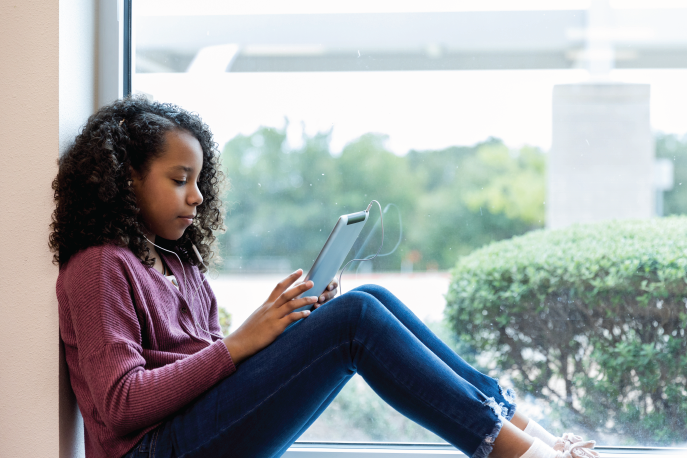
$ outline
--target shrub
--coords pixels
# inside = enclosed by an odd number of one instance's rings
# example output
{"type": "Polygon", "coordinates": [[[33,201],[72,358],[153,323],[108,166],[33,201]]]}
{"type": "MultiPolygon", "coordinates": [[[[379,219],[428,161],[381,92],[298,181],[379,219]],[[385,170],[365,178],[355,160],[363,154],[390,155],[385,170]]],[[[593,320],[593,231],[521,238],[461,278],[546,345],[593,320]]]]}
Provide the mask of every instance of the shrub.
{"type": "Polygon", "coordinates": [[[499,369],[510,374],[518,390],[548,400],[565,423],[581,425],[596,431],[623,435],[626,443],[666,445],[684,441],[687,421],[687,342],[684,335],[687,322],[687,217],[579,225],[561,230],[540,230],[506,241],[496,242],[460,259],[452,272],[452,281],[447,297],[446,317],[462,341],[490,354],[499,369]]]}

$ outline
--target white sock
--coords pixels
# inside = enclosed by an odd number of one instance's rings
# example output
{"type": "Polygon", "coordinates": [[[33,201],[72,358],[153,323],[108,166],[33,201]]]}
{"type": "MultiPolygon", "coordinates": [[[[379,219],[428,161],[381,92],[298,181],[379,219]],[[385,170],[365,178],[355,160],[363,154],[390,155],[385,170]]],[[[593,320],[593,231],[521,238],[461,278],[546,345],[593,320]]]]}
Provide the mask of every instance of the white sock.
{"type": "Polygon", "coordinates": [[[555,443],[557,438],[550,433],[535,421],[530,419],[524,431],[526,433],[530,435],[531,437],[541,439],[544,443],[550,447],[553,447],[554,443],[555,443]]]}
{"type": "Polygon", "coordinates": [[[555,451],[550,447],[543,442],[538,438],[534,438],[534,442],[531,446],[520,458],[555,458],[559,453],[555,451]]]}

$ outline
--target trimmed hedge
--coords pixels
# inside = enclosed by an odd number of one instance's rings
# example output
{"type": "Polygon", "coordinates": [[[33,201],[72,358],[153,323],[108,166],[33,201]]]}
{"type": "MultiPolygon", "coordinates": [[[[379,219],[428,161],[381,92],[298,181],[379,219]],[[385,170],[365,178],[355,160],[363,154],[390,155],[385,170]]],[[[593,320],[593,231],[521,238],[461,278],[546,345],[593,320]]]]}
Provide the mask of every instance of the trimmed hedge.
{"type": "Polygon", "coordinates": [[[584,426],[592,430],[622,435],[626,443],[666,445],[686,442],[687,434],[687,283],[687,217],[669,217],[658,219],[578,225],[562,230],[538,230],[510,240],[493,243],[460,259],[452,272],[452,281],[447,297],[446,317],[462,341],[492,355],[500,371],[509,372],[519,392],[549,400],[564,423],[584,426]]]}

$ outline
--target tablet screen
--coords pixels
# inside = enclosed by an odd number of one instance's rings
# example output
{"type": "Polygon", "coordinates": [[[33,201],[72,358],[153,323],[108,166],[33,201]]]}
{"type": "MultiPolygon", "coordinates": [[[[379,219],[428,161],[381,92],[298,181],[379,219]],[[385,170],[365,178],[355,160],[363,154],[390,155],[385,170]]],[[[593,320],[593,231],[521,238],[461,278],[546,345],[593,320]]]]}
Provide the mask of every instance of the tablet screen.
{"type": "MultiPolygon", "coordinates": [[[[318,296],[322,294],[328,285],[334,278],[368,219],[369,212],[363,211],[355,213],[340,216],[335,226],[306,276],[304,281],[312,280],[314,284],[313,288],[301,294],[299,297],[313,296],[318,296]]],[[[301,311],[309,308],[312,306],[306,306],[295,311],[301,311]]]]}

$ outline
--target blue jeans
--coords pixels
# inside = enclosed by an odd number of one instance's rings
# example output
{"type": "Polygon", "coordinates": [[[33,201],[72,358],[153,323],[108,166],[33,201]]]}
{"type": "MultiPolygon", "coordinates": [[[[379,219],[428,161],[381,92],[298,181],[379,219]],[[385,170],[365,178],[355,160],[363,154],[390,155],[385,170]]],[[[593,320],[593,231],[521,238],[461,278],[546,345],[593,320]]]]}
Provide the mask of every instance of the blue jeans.
{"type": "Polygon", "coordinates": [[[223,380],[143,438],[125,457],[280,457],[318,417],[355,373],[359,373],[378,395],[402,414],[432,431],[471,457],[487,458],[504,421],[509,420],[515,412],[514,396],[510,390],[503,391],[495,380],[472,368],[441,341],[399,300],[384,288],[374,285],[365,285],[328,302],[279,336],[272,344],[243,362],[234,374],[223,380]]]}

